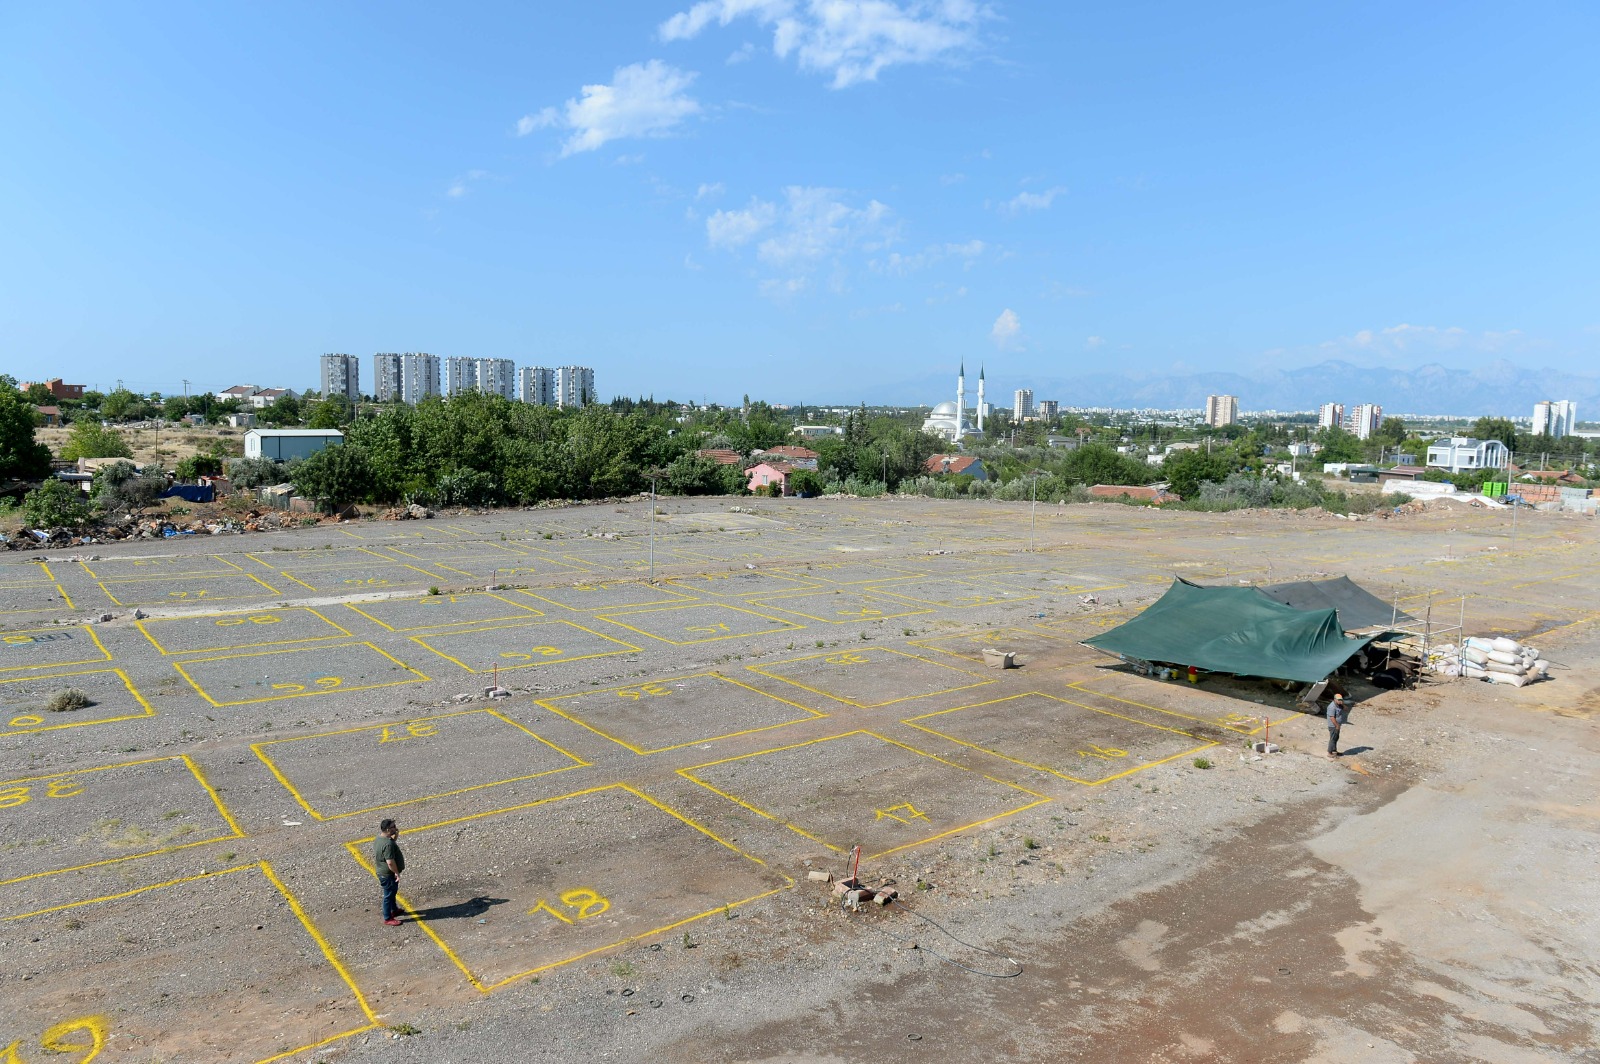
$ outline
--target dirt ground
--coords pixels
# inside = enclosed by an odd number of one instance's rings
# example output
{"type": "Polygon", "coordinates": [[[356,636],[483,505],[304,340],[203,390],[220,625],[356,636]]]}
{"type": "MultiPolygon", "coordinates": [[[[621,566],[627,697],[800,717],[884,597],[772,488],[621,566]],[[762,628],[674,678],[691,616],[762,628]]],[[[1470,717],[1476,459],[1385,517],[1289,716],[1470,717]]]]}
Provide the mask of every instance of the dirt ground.
{"type": "MultiPolygon", "coordinates": [[[[244,430],[221,426],[199,426],[164,424],[158,427],[151,421],[147,427],[117,427],[133,452],[133,461],[141,465],[154,464],[170,470],[182,459],[201,453],[208,453],[219,440],[231,455],[242,455],[244,430]]],[[[37,429],[36,439],[50,447],[52,453],[58,455],[70,436],[72,429],[69,425],[37,429]]]]}
{"type": "Polygon", "coordinates": [[[1596,524],[1564,515],[1510,516],[1449,508],[1368,521],[1297,513],[1187,514],[1132,508],[888,500],[663,500],[657,517],[642,503],[351,524],[260,535],[187,537],[0,559],[0,1038],[10,1061],[714,1061],[729,1064],[882,1061],[1599,1061],[1600,793],[1596,524]],[[1229,585],[1342,575],[1434,624],[1441,638],[1505,632],[1535,644],[1554,663],[1553,680],[1519,689],[1437,677],[1405,692],[1359,687],[1342,760],[1324,757],[1325,727],[1267,682],[1153,680],[1078,644],[1155,599],[1174,577],[1229,585]],[[401,823],[403,926],[380,924],[370,844],[382,816],[401,823]],[[844,873],[858,844],[866,882],[894,881],[900,901],[849,913],[810,872],[844,873]],[[985,668],[989,647],[1016,651],[1019,669],[985,668]],[[1249,751],[1269,728],[1277,754],[1249,751]],[[70,688],[88,704],[52,709],[70,688]]]}

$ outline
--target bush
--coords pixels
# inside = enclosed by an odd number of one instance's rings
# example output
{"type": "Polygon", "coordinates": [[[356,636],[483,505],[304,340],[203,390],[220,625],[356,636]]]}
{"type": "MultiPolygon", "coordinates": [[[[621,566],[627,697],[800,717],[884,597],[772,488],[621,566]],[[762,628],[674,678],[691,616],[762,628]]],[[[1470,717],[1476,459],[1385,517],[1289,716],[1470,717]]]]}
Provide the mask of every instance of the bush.
{"type": "Polygon", "coordinates": [[[25,520],[32,528],[76,527],[86,521],[89,515],[89,507],[81,491],[74,486],[58,479],[50,479],[24,497],[22,508],[25,520]]]}
{"type": "Polygon", "coordinates": [[[1204,770],[1208,770],[1213,767],[1213,763],[1204,757],[1194,758],[1193,765],[1196,769],[1204,770]]]}
{"type": "MultiPolygon", "coordinates": [[[[365,448],[347,443],[324,448],[292,466],[290,476],[297,492],[303,496],[320,500],[331,508],[366,499],[372,490],[372,475],[365,448]]],[[[470,479],[463,473],[454,478],[441,478],[439,496],[443,505],[475,502],[474,488],[487,488],[487,484],[478,485],[464,482],[470,479]]]]}
{"type": "Polygon", "coordinates": [[[272,485],[284,482],[286,474],[282,464],[269,458],[238,458],[227,462],[227,474],[231,482],[236,486],[244,488],[252,488],[272,485]]]}
{"type": "Polygon", "coordinates": [[[68,688],[53,693],[46,703],[46,709],[50,712],[65,712],[87,707],[93,705],[92,701],[85,692],[75,688],[68,688]]]}
{"type": "Polygon", "coordinates": [[[114,429],[102,426],[96,421],[86,419],[74,422],[68,439],[61,451],[61,458],[66,461],[75,461],[80,458],[132,457],[132,451],[122,434],[114,429]]]}
{"type": "Polygon", "coordinates": [[[95,475],[93,483],[93,502],[108,514],[123,511],[137,513],[155,504],[162,496],[168,485],[166,478],[158,473],[140,474],[132,462],[115,462],[100,469],[95,475]]]}
{"type": "Polygon", "coordinates": [[[221,475],[224,463],[220,457],[212,455],[195,455],[178,462],[175,472],[177,479],[185,481],[195,481],[204,476],[210,477],[221,475]]]}

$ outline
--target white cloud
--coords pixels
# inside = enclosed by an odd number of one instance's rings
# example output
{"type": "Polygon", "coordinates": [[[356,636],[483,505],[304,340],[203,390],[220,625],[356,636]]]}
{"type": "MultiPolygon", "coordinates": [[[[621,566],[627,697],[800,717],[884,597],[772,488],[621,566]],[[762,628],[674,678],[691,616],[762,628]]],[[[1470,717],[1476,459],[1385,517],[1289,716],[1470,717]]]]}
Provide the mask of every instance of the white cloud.
{"type": "Polygon", "coordinates": [[[706,219],[708,245],[713,248],[735,249],[747,243],[774,223],[777,213],[775,204],[752,199],[751,207],[741,210],[719,210],[706,219]]]}
{"type": "Polygon", "coordinates": [[[1442,358],[1463,366],[1477,365],[1483,358],[1533,354],[1543,349],[1547,342],[1526,335],[1519,329],[1474,331],[1458,326],[1441,326],[1401,323],[1385,327],[1361,329],[1351,334],[1307,345],[1280,348],[1270,353],[1270,358],[1293,365],[1308,364],[1332,358],[1365,366],[1378,366],[1411,363],[1418,359],[1442,358]]]}
{"type": "Polygon", "coordinates": [[[773,53],[782,59],[793,55],[801,69],[829,75],[836,90],[876,78],[888,66],[955,59],[975,46],[979,24],[990,15],[987,7],[971,0],[778,0],[704,0],[662,22],[657,32],[664,42],[693,38],[713,23],[724,26],[745,16],[773,30],[773,53]]]}
{"type": "Polygon", "coordinates": [[[701,200],[711,198],[719,198],[725,191],[725,186],[720,182],[713,183],[701,183],[696,191],[695,200],[701,200]]]}
{"type": "Polygon", "coordinates": [[[946,259],[959,259],[969,268],[990,248],[983,240],[975,239],[962,243],[950,243],[931,245],[917,253],[903,255],[897,252],[891,252],[881,259],[874,259],[868,264],[874,271],[894,276],[904,276],[926,268],[946,259]]]}
{"type": "Polygon", "coordinates": [[[1086,338],[1085,342],[1085,346],[1090,349],[1098,348],[1104,344],[1104,340],[1102,336],[1094,335],[1086,338]]]}
{"type": "Polygon", "coordinates": [[[1064,187],[1056,186],[1039,193],[1022,192],[999,207],[1003,213],[1013,215],[1028,211],[1049,209],[1055,198],[1068,190],[1064,187]]]}
{"type": "Polygon", "coordinates": [[[746,42],[729,55],[725,61],[726,65],[737,65],[748,61],[755,56],[756,48],[752,42],[746,42]]]}
{"type": "Polygon", "coordinates": [[[464,175],[454,179],[445,191],[448,197],[457,199],[465,197],[469,192],[472,184],[493,176],[490,172],[479,169],[468,170],[464,175]]]}
{"type": "Polygon", "coordinates": [[[845,255],[861,251],[870,255],[884,250],[896,235],[890,208],[873,199],[861,206],[851,205],[840,190],[817,187],[792,186],[785,188],[781,203],[754,198],[745,209],[715,211],[705,222],[709,247],[734,252],[754,242],[756,260],[776,275],[761,282],[761,290],[768,295],[789,296],[808,289],[811,276],[824,267],[832,265],[831,288],[843,287],[845,255]]]}
{"type": "Polygon", "coordinates": [[[1019,316],[1012,310],[1006,307],[998,316],[991,329],[991,337],[996,346],[1001,349],[1006,349],[1020,346],[1021,328],[1019,316]]]}
{"type": "Polygon", "coordinates": [[[662,137],[683,121],[701,111],[700,104],[685,93],[697,74],[677,69],[658,60],[617,68],[611,84],[583,85],[580,97],[568,100],[561,108],[547,107],[518,121],[517,132],[520,137],[542,128],[557,127],[571,131],[560,152],[563,157],[597,149],[611,140],[627,137],[662,137]]]}

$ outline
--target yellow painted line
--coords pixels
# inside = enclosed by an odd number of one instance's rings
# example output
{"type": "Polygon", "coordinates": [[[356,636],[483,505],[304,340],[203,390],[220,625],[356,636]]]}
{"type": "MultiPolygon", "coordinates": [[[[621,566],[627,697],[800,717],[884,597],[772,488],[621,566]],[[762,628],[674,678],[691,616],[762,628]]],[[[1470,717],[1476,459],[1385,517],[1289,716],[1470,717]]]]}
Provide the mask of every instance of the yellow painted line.
{"type": "MultiPolygon", "coordinates": [[[[70,720],[55,724],[42,724],[44,720],[52,718],[26,714],[13,717],[5,726],[13,730],[0,731],[0,735],[27,734],[155,716],[155,710],[134,685],[121,668],[87,670],[51,675],[50,680],[66,680],[76,676],[97,675],[108,673],[115,674],[142,708],[143,712],[81,720],[70,720]],[[31,716],[41,722],[38,724],[20,724],[16,723],[31,716]]],[[[33,678],[0,680],[0,685],[7,683],[36,682],[33,678]]]]}
{"type": "Polygon", "coordinates": [[[494,625],[482,628],[471,628],[454,632],[431,633],[421,636],[411,636],[410,640],[473,674],[488,674],[494,671],[495,665],[482,669],[477,669],[427,643],[427,639],[441,639],[457,635],[476,634],[507,629],[537,627],[551,625],[563,625],[583,631],[609,643],[615,643],[619,649],[598,651],[590,654],[568,655],[551,645],[559,653],[551,655],[544,661],[529,661],[519,664],[502,664],[497,667],[503,671],[621,654],[641,652],[642,648],[621,641],[570,621],[562,619],[553,619],[545,621],[514,625],[494,625]]]}
{"type": "Polygon", "coordinates": [[[57,773],[0,781],[0,785],[33,783],[42,780],[59,780],[75,778],[93,773],[169,761],[181,761],[212,800],[218,811],[231,829],[231,833],[174,846],[162,846],[118,857],[104,859],[79,865],[33,873],[0,881],[0,886],[160,854],[174,852],[231,838],[243,838],[244,834],[196,763],[187,755],[171,755],[75,771],[57,773]]]}
{"type": "Polygon", "coordinates": [[[49,567],[48,562],[39,562],[40,566],[44,573],[48,581],[55,582],[56,579],[49,567]]]}
{"type": "Polygon", "coordinates": [[[928,837],[865,856],[874,859],[915,847],[996,821],[1049,802],[1051,798],[1014,783],[963,767],[938,756],[892,739],[867,729],[853,731],[700,764],[677,770],[678,774],[744,808],[793,831],[836,852],[843,852],[846,847],[831,843],[776,815],[715,787],[694,775],[697,771],[715,766],[860,735],[867,736],[941,763],[961,773],[974,775],[1038,799],[1034,802],[966,824],[951,828],[928,837]]]}
{"type": "Polygon", "coordinates": [[[229,702],[219,702],[213,698],[184,667],[215,661],[236,661],[247,658],[308,652],[300,649],[268,651],[256,654],[226,655],[218,657],[193,659],[183,662],[173,662],[174,667],[206,701],[218,708],[338,693],[377,689],[420,682],[431,682],[431,678],[394,657],[369,641],[312,648],[318,651],[329,651],[353,647],[365,647],[387,659],[416,678],[353,686],[340,685],[326,689],[310,690],[229,702]]]}
{"type": "MultiPolygon", "coordinates": [[[[840,611],[836,616],[826,617],[781,605],[782,597],[775,600],[747,600],[747,604],[798,616],[821,623],[850,623],[856,621],[886,620],[921,615],[933,612],[932,607],[908,607],[899,612],[883,612],[864,607],[862,611],[840,611]]],[[[859,598],[870,598],[854,592],[841,592],[846,595],[855,595],[859,598]]],[[[817,593],[802,591],[796,598],[817,593]]],[[[892,607],[893,603],[885,599],[879,599],[887,606],[892,607]]]]}
{"type": "Polygon", "coordinates": [[[1041,692],[1031,692],[962,707],[940,711],[902,720],[901,723],[958,744],[1018,765],[1086,786],[1096,786],[1221,745],[1215,741],[1200,739],[1200,745],[1154,761],[1142,762],[1132,768],[1093,780],[1083,779],[1058,770],[997,751],[917,723],[917,721],[965,710],[998,704],[1034,694],[1095,713],[1124,720],[1142,727],[1169,732],[1190,739],[1201,738],[1180,730],[1097,709],[1041,692]]]}
{"type": "Polygon", "coordinates": [[[638,755],[645,756],[714,741],[754,734],[802,723],[809,719],[819,719],[829,715],[769,693],[713,671],[698,673],[595,691],[535,700],[537,704],[601,737],[619,745],[638,755]],[[703,676],[714,677],[761,696],[798,709],[807,714],[806,718],[700,738],[669,746],[644,749],[587,722],[577,715],[564,711],[553,703],[560,701],[642,688],[650,684],[669,684],[682,680],[694,679],[703,676]]]}
{"type": "Polygon", "coordinates": [[[546,616],[543,612],[530,606],[523,606],[498,594],[479,592],[469,592],[445,595],[383,600],[389,603],[428,602],[453,603],[462,598],[490,598],[503,602],[518,612],[497,617],[487,617],[468,620],[450,621],[442,620],[438,622],[406,628],[395,628],[354,603],[345,603],[344,606],[391,632],[425,631],[432,629],[461,626],[468,626],[496,621],[524,620],[546,616]]]}
{"type": "MultiPolygon", "coordinates": [[[[654,929],[634,935],[488,983],[483,982],[430,925],[399,895],[399,900],[406,911],[412,913],[414,920],[476,989],[486,994],[531,976],[676,929],[701,919],[792,889],[796,881],[780,869],[771,868],[759,858],[740,849],[693,819],[628,784],[614,783],[506,808],[407,829],[414,834],[419,832],[526,809],[609,790],[618,790],[631,794],[720,844],[738,856],[772,872],[784,880],[783,886],[718,906],[654,929]]],[[[344,844],[360,866],[375,876],[375,869],[361,848],[375,840],[375,835],[344,844]]]]}
{"type": "MultiPolygon", "coordinates": [[[[287,608],[251,611],[235,611],[192,615],[176,618],[160,618],[136,621],[135,625],[163,656],[262,647],[283,646],[339,638],[351,638],[352,634],[315,609],[308,607],[289,607],[287,608]],[[322,636],[306,636],[294,639],[168,650],[145,625],[174,624],[209,618],[248,618],[266,616],[279,616],[291,613],[310,614],[332,627],[335,633],[322,636]]],[[[245,631],[245,626],[241,624],[240,629],[245,631]]]]}
{"type": "MultiPolygon", "coordinates": [[[[808,655],[773,663],[767,666],[745,666],[748,670],[835,701],[863,709],[872,709],[939,694],[944,694],[990,684],[996,681],[951,665],[887,647],[875,647],[808,655]],[[965,684],[873,703],[859,703],[847,697],[824,690],[767,670],[773,668],[798,662],[852,655],[869,655],[874,653],[893,654],[913,661],[917,661],[979,680],[976,684],[965,684]]],[[[849,664],[871,664],[869,660],[849,664]]]]}
{"type": "MultiPolygon", "coordinates": [[[[316,591],[317,589],[304,581],[297,578],[287,571],[280,570],[278,574],[308,590],[316,591]]],[[[257,579],[251,573],[252,579],[257,579]]]]}
{"type": "MultiPolygon", "coordinates": [[[[1075,681],[1065,684],[1067,688],[1105,699],[1172,716],[1218,726],[1242,735],[1255,735],[1263,729],[1261,724],[1246,730],[1242,725],[1248,721],[1260,721],[1262,716],[1244,714],[1235,712],[1221,718],[1203,717],[1170,709],[1154,706],[1102,692],[1087,686],[1087,681],[1075,681]]],[[[1292,713],[1270,723],[1279,724],[1305,716],[1299,713],[1292,713]]],[[[1094,707],[1084,706],[1090,710],[1094,707]]]]}
{"type": "Polygon", "coordinates": [[[1593,613],[1585,617],[1538,633],[1528,638],[1533,639],[1543,639],[1553,634],[1570,628],[1574,628],[1593,623],[1600,618],[1600,613],[1593,613]]]}
{"type": "Polygon", "coordinates": [[[357,727],[251,744],[251,749],[306,812],[319,821],[334,820],[384,809],[468,793],[507,783],[523,781],[591,765],[580,757],[547,740],[518,722],[493,709],[480,709],[412,718],[396,723],[357,727]],[[316,809],[290,781],[262,748],[271,745],[366,732],[381,732],[387,728],[423,721],[431,721],[479,714],[486,714],[515,728],[552,750],[570,759],[572,764],[535,773],[482,783],[450,791],[436,793],[338,814],[325,814],[316,809]]]}
{"type": "Polygon", "coordinates": [[[313,1043],[279,1053],[258,1062],[264,1064],[286,1059],[378,1027],[379,1021],[348,970],[331,945],[316,927],[298,900],[267,861],[259,861],[228,868],[174,879],[113,894],[38,910],[4,918],[13,921],[103,902],[121,901],[146,892],[258,869],[284,899],[309,936],[352,993],[367,1022],[360,1026],[313,1043]]]}
{"type": "MultiPolygon", "coordinates": [[[[112,661],[113,656],[100,640],[97,634],[91,626],[65,626],[52,629],[29,629],[4,633],[0,638],[0,645],[23,645],[18,642],[22,637],[37,634],[55,634],[77,630],[86,633],[102,657],[97,659],[91,659],[12,666],[0,666],[0,672],[36,669],[45,669],[88,664],[96,664],[112,661]]],[[[26,643],[34,642],[28,639],[26,643]]]]}
{"type": "MultiPolygon", "coordinates": [[[[712,602],[657,609],[630,609],[625,614],[597,613],[596,617],[653,639],[678,646],[683,646],[729,639],[750,637],[787,631],[803,631],[807,626],[723,602],[712,602]],[[688,640],[676,640],[629,624],[618,618],[693,610],[728,610],[753,616],[775,623],[781,627],[742,632],[730,632],[724,635],[709,635],[704,638],[688,640]]],[[[716,622],[699,627],[713,627],[716,622]]]]}

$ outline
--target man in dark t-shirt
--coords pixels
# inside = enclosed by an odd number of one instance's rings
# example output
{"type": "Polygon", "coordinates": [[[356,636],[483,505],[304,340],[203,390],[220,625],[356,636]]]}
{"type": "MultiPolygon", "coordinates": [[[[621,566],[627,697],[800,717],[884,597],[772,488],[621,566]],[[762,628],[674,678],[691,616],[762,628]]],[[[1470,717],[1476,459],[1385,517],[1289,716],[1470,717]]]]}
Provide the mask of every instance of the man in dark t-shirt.
{"type": "Polygon", "coordinates": [[[401,923],[399,918],[400,910],[397,901],[398,879],[405,866],[404,856],[397,842],[399,830],[394,819],[383,819],[380,824],[379,834],[374,843],[374,865],[382,892],[384,924],[398,927],[401,923]]]}

